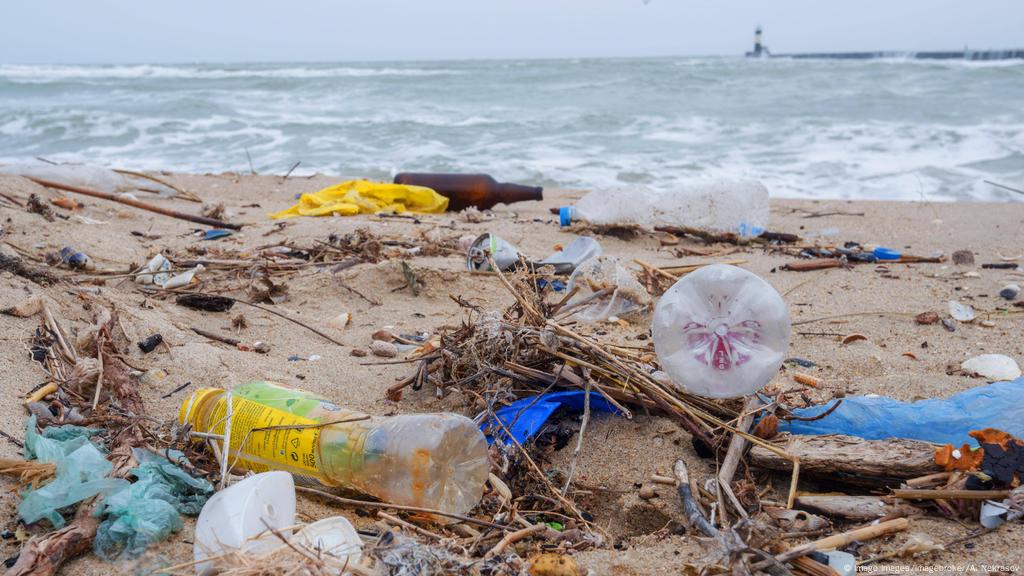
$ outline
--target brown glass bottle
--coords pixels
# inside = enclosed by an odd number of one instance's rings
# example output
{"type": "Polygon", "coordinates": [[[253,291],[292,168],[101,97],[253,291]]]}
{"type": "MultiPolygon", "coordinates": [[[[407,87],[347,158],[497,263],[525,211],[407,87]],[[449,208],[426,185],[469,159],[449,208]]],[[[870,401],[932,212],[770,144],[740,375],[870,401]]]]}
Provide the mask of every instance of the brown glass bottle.
{"type": "Polygon", "coordinates": [[[491,175],[481,174],[402,173],[398,173],[394,179],[394,184],[416,185],[430,188],[449,199],[448,211],[458,211],[471,206],[482,210],[489,209],[499,203],[509,204],[516,202],[532,200],[537,201],[542,200],[542,188],[529,186],[497,182],[491,175]]]}

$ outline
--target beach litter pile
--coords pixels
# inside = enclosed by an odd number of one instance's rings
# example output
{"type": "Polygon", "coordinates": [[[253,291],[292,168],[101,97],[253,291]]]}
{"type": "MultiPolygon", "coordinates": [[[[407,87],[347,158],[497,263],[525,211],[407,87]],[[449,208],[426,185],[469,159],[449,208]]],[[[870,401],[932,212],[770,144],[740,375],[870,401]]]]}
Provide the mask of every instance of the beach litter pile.
{"type": "MultiPolygon", "coordinates": [[[[24,244],[5,227],[0,267],[20,289],[5,291],[3,313],[29,350],[27,365],[35,381],[11,381],[21,400],[23,439],[4,433],[22,457],[0,459],[0,471],[17,486],[7,575],[52,574],[87,552],[126,570],[157,574],[566,575],[618,573],[617,556],[664,541],[691,551],[662,565],[690,574],[853,574],[861,566],[935,558],[1024,519],[1024,414],[1019,404],[1024,384],[1013,350],[947,358],[944,375],[962,382],[962,389],[912,399],[832,386],[830,366],[859,362],[856,351],[884,337],[880,332],[804,332],[806,325],[883,312],[870,311],[805,318],[788,295],[811,280],[777,291],[786,271],[843,275],[871,265],[871,279],[894,280],[905,269],[961,280],[979,277],[972,252],[922,256],[874,244],[768,231],[768,193],[758,182],[697,183],[684,194],[642,193],[634,203],[611,203],[616,193],[600,191],[558,211],[558,222],[494,211],[495,205],[542,200],[540,189],[498,182],[482,175],[400,174],[392,184],[350,181],[302,194],[297,204],[257,223],[242,223],[221,201],[198,214],[169,209],[167,203],[200,198],[168,179],[75,167],[11,168],[0,186],[28,185],[35,202],[1,186],[5,212],[37,224],[89,206],[43,200],[55,190],[128,206],[129,238],[148,248],[128,265],[111,265],[110,244],[24,244]],[[398,375],[394,382],[357,382],[363,398],[311,383],[326,365],[398,375]],[[399,297],[411,303],[418,329],[382,324],[376,311],[399,297]],[[639,433],[654,446],[627,458],[653,461],[620,468],[611,455],[639,433]],[[795,338],[832,338],[828,349],[813,360],[792,355],[795,338]],[[559,242],[543,252],[542,245],[508,232],[540,224],[559,242]],[[169,229],[134,224],[135,209],[175,220],[169,229]],[[232,362],[233,380],[217,381],[217,360],[232,362]],[[939,538],[932,526],[965,526],[956,538],[939,538]],[[160,361],[191,348],[203,351],[178,364],[160,361]],[[380,275],[368,288],[353,274],[363,270],[380,275]],[[746,268],[757,257],[769,262],[756,273],[746,268]],[[154,202],[139,202],[136,193],[155,193],[154,202]]],[[[932,340],[989,328],[1024,312],[1008,276],[988,301],[962,294],[935,300],[933,308],[889,314],[932,340]]],[[[111,226],[85,216],[69,226],[111,226]]],[[[830,216],[804,208],[799,220],[830,216]]],[[[933,377],[907,369],[915,380],[933,377]]]]}

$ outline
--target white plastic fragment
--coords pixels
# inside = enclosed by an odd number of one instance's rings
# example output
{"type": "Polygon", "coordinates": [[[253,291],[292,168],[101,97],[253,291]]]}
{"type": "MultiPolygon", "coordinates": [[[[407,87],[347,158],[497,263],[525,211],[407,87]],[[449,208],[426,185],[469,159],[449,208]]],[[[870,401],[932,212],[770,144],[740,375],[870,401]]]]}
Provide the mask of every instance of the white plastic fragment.
{"type": "Polygon", "coordinates": [[[949,312],[951,317],[958,321],[965,322],[972,322],[976,317],[975,311],[971,306],[962,304],[951,299],[948,303],[949,312]]]}

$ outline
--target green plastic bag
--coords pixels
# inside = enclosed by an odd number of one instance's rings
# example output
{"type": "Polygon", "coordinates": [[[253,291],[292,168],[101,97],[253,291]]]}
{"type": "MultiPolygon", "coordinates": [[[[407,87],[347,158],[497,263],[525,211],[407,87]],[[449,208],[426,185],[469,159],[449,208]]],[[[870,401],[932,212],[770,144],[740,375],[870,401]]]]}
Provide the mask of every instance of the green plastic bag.
{"type": "Polygon", "coordinates": [[[56,463],[55,479],[40,488],[27,492],[17,510],[21,518],[27,525],[46,518],[55,528],[63,528],[65,521],[59,510],[97,495],[106,494],[124,489],[129,484],[126,480],[106,478],[113,468],[105,456],[88,438],[100,431],[76,426],[49,427],[41,435],[36,432],[36,418],[33,414],[28,420],[25,437],[25,459],[56,463]]]}
{"type": "MultiPolygon", "coordinates": [[[[142,554],[150,544],[160,541],[183,528],[180,513],[194,516],[199,514],[213,490],[213,486],[204,479],[194,478],[171,461],[146,450],[134,449],[133,456],[141,464],[130,472],[138,480],[125,489],[106,496],[99,513],[108,515],[99,527],[93,545],[94,553],[107,560],[113,560],[123,556],[136,557],[142,554]]],[[[175,461],[187,461],[179,451],[168,451],[167,457],[175,461]]]]}

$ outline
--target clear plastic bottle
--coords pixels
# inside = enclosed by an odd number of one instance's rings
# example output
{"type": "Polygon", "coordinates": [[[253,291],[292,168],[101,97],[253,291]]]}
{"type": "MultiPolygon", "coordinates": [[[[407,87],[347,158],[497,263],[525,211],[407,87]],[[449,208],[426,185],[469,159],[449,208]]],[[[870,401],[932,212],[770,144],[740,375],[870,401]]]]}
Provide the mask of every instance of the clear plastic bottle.
{"type": "MultiPolygon", "coordinates": [[[[230,457],[233,465],[251,471],[285,470],[297,476],[313,479],[324,485],[358,491],[392,503],[433,508],[452,513],[466,513],[480,501],[489,470],[486,439],[473,421],[458,414],[444,413],[372,417],[344,409],[330,401],[310,393],[268,381],[257,381],[233,388],[230,439],[230,457]]],[[[227,391],[217,388],[205,388],[196,391],[182,403],[178,422],[190,424],[194,432],[224,435],[227,418],[227,391]]]]}
{"type": "Polygon", "coordinates": [[[746,236],[757,236],[767,227],[769,216],[768,191],[760,182],[752,180],[701,179],[692,181],[676,189],[658,190],[647,188],[615,189],[599,189],[585,195],[573,206],[560,208],[560,219],[563,227],[579,219],[598,225],[633,224],[650,227],[665,226],[695,228],[723,232],[731,232],[746,236]]]}
{"type": "Polygon", "coordinates": [[[788,309],[783,299],[773,287],[755,274],[734,266],[715,264],[700,269],[683,277],[661,296],[653,314],[652,331],[656,353],[662,368],[678,386],[689,393],[712,398],[731,398],[752,394],[766,385],[777,372],[788,350],[791,325],[788,309]]]}

